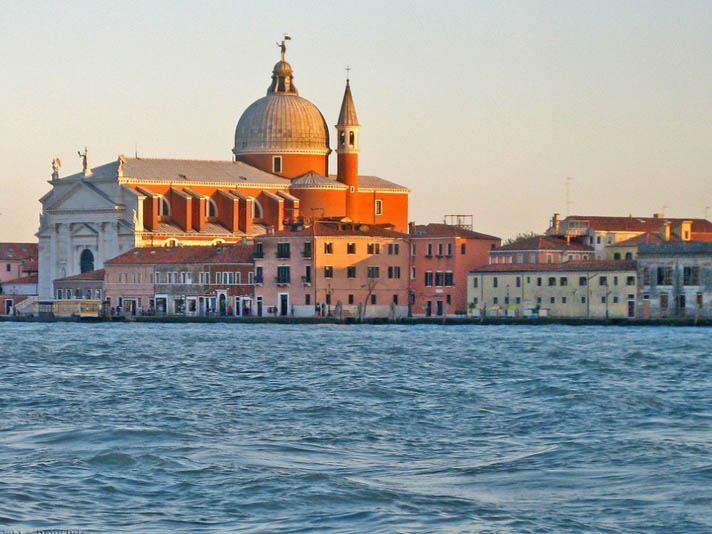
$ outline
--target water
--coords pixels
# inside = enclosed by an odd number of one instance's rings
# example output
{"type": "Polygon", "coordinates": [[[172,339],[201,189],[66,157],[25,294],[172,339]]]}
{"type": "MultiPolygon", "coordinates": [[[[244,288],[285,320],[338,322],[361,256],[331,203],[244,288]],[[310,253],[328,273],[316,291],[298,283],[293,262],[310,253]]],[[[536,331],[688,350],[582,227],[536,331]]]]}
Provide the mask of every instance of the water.
{"type": "Polygon", "coordinates": [[[712,532],[712,361],[709,330],[681,328],[430,326],[137,325],[24,324],[0,323],[0,528],[27,531],[58,528],[105,532],[393,533],[712,532]]]}

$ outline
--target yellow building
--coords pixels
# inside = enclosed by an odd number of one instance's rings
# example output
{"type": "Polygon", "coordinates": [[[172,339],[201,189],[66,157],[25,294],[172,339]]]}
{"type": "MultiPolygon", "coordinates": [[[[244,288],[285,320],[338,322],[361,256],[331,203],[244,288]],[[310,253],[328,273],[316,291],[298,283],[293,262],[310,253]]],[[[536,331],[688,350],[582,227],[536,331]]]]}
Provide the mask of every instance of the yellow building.
{"type": "Polygon", "coordinates": [[[512,317],[543,316],[577,318],[618,318],[635,317],[636,311],[637,286],[636,263],[632,261],[591,261],[587,262],[571,262],[556,264],[493,264],[482,266],[468,274],[467,294],[469,311],[471,316],[508,316],[512,317]]]}

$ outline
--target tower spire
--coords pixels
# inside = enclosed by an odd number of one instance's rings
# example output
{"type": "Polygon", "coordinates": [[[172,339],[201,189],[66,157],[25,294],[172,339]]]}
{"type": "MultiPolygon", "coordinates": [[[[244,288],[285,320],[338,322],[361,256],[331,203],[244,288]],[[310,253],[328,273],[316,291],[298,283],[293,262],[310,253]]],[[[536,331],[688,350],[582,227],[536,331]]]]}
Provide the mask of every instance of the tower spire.
{"type": "Polygon", "coordinates": [[[359,220],[358,203],[358,170],[359,136],[360,125],[358,121],[351,91],[349,78],[347,77],[345,90],[338,121],[336,125],[337,133],[337,180],[348,186],[346,194],[345,212],[347,217],[354,221],[359,220]]]}

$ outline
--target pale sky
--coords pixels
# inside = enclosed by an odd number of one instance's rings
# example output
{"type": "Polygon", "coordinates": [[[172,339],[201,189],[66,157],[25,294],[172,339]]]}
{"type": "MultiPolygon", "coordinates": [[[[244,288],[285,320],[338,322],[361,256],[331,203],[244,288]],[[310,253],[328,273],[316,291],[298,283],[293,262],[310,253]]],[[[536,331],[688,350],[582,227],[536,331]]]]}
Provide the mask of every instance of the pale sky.
{"type": "Polygon", "coordinates": [[[521,232],[544,230],[553,212],[566,213],[565,177],[571,177],[571,213],[648,216],[660,210],[673,217],[703,217],[712,200],[712,1],[491,1],[355,2],[121,1],[0,1],[0,185],[0,241],[35,240],[40,209],[38,199],[48,191],[53,156],[62,159],[62,177],[82,169],[76,151],[87,146],[92,167],[114,160],[120,154],[154,157],[230,160],[236,122],[249,104],[264,95],[279,51],[275,43],[285,31],[292,36],[287,53],[300,94],[321,108],[329,126],[335,125],[343,93],[346,65],[350,65],[353,96],[362,127],[360,169],[411,188],[410,219],[421,223],[441,221],[444,214],[473,214],[476,230],[506,238],[521,232]]]}

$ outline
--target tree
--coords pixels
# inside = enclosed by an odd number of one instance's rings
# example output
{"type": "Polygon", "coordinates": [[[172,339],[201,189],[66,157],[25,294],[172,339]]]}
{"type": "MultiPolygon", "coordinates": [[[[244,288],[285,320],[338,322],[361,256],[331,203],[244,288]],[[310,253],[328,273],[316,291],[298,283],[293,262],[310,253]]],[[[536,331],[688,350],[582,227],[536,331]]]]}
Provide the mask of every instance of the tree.
{"type": "Polygon", "coordinates": [[[537,237],[541,234],[534,232],[526,232],[522,233],[518,233],[516,237],[507,239],[503,244],[505,245],[509,245],[517,243],[534,237],[537,237]]]}

